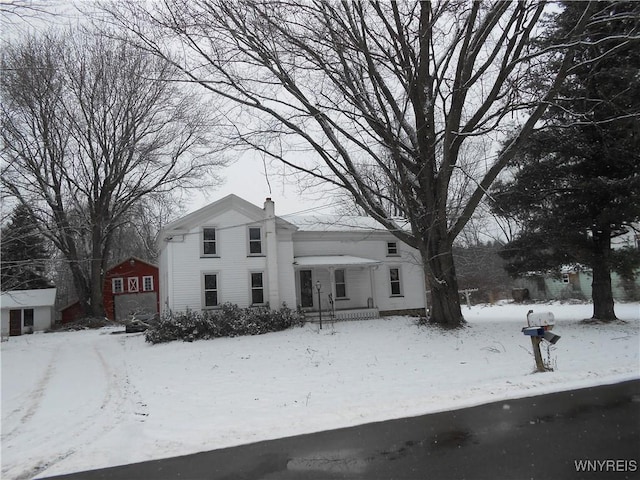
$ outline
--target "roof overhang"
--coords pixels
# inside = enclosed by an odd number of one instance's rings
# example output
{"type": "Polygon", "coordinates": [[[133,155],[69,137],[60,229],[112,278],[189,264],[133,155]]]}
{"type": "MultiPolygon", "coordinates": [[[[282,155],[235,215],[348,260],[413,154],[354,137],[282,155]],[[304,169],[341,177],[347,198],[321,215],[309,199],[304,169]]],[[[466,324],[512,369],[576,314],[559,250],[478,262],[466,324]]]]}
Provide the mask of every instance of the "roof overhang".
{"type": "Polygon", "coordinates": [[[338,267],[361,266],[373,266],[382,264],[382,262],[377,260],[347,255],[321,255],[317,256],[298,256],[294,258],[294,266],[299,267],[338,267]]]}

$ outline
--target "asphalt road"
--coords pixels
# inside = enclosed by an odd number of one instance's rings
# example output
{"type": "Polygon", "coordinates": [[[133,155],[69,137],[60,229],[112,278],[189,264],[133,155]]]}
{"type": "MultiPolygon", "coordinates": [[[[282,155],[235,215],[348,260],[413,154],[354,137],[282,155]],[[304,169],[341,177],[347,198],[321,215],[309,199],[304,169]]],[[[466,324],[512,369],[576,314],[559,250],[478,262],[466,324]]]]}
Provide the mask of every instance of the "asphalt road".
{"type": "Polygon", "coordinates": [[[364,480],[531,479],[640,479],[640,380],[489,404],[471,408],[275,440],[191,455],[50,478],[63,479],[127,479],[294,480],[360,479],[364,480]],[[580,461],[584,470],[579,472],[580,461]]]}

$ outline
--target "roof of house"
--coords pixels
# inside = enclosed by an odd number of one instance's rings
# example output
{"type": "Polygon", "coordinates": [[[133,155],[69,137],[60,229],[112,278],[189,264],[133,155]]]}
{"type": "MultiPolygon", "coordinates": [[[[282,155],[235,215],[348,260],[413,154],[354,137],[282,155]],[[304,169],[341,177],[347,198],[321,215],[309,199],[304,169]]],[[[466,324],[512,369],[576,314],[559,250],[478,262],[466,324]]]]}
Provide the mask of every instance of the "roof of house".
{"type": "MultiPolygon", "coordinates": [[[[309,214],[309,215],[287,214],[275,216],[278,227],[295,230],[302,232],[389,232],[382,224],[368,216],[330,215],[309,214]]],[[[232,209],[239,211],[256,221],[265,220],[265,210],[233,194],[230,194],[168,224],[163,228],[163,232],[167,233],[171,232],[180,233],[191,229],[222,212],[232,209]]],[[[394,217],[393,219],[400,229],[409,230],[410,226],[407,220],[394,217]]]]}
{"type": "Polygon", "coordinates": [[[55,302],[56,292],[56,288],[51,288],[47,289],[25,290],[17,290],[5,292],[2,292],[0,296],[0,308],[25,308],[45,306],[53,306],[55,302]]]}
{"type": "MultiPolygon", "coordinates": [[[[219,213],[232,209],[239,211],[255,221],[260,221],[265,219],[265,211],[261,208],[249,202],[234,194],[230,194],[197,210],[169,223],[162,229],[164,232],[188,230],[196,226],[219,213]]],[[[287,227],[295,229],[295,226],[281,217],[275,216],[279,227],[287,227]]]]}
{"type": "MultiPolygon", "coordinates": [[[[343,232],[366,231],[374,231],[387,232],[388,229],[371,217],[365,216],[329,215],[283,215],[282,217],[287,221],[298,227],[298,231],[327,232],[343,232]]],[[[408,227],[408,223],[405,219],[393,218],[400,228],[405,229],[408,227]]]]}

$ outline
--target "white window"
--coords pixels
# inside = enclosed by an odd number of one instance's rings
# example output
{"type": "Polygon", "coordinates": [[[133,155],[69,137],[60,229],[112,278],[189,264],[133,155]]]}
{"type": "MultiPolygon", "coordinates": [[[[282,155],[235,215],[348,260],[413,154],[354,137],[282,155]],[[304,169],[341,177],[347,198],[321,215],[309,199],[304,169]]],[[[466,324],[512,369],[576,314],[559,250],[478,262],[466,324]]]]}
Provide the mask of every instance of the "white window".
{"type": "Polygon", "coordinates": [[[129,277],[127,278],[128,284],[128,288],[126,289],[130,292],[138,292],[139,288],[138,277],[129,277]]]}
{"type": "Polygon", "coordinates": [[[569,274],[567,273],[563,273],[562,276],[562,282],[565,284],[569,284],[570,282],[569,274]]]}
{"type": "Polygon", "coordinates": [[[205,273],[203,276],[203,282],[204,286],[203,293],[203,301],[204,307],[215,307],[219,305],[218,292],[218,275],[215,273],[205,273]]]}
{"type": "Polygon", "coordinates": [[[342,299],[347,298],[346,283],[346,275],[344,269],[335,269],[335,285],[336,299],[342,299]]]}
{"type": "Polygon", "coordinates": [[[262,254],[262,242],[261,227],[249,227],[248,231],[249,233],[249,255],[258,255],[262,254]]]}
{"type": "Polygon", "coordinates": [[[216,229],[212,227],[204,227],[202,231],[202,255],[207,256],[217,256],[217,250],[216,229]]]}
{"type": "Polygon", "coordinates": [[[402,291],[400,269],[397,267],[391,267],[389,270],[389,274],[391,296],[402,296],[402,291]]]}
{"type": "Polygon", "coordinates": [[[251,294],[252,304],[264,304],[264,295],[263,272],[255,272],[251,274],[251,294]]]}
{"type": "Polygon", "coordinates": [[[143,290],[144,292],[153,291],[154,287],[153,276],[144,276],[143,279],[143,290]]]}
{"type": "Polygon", "coordinates": [[[122,278],[113,278],[112,281],[112,291],[114,294],[117,293],[123,293],[124,289],[124,285],[123,280],[122,278]]]}
{"type": "Polygon", "coordinates": [[[387,255],[390,256],[394,256],[398,255],[398,249],[397,242],[387,242],[387,255]]]}

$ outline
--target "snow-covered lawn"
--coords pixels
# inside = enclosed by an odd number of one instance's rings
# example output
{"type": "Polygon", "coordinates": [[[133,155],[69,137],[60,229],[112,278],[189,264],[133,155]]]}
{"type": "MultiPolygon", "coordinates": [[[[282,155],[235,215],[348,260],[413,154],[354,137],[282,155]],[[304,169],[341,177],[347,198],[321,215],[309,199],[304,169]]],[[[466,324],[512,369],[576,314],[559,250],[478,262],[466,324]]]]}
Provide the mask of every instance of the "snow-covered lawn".
{"type": "Polygon", "coordinates": [[[21,336],[2,343],[2,478],[32,478],[192,453],[255,441],[444,410],[499,400],[619,381],[640,377],[640,304],[617,304],[616,312],[623,321],[608,325],[580,323],[591,315],[592,305],[523,305],[479,306],[463,310],[470,326],[454,333],[416,326],[413,319],[403,317],[326,325],[321,332],[316,324],[261,336],[154,345],[146,344],[142,334],[112,334],[114,329],[21,336]],[[542,353],[555,366],[555,372],[535,373],[530,340],[521,333],[529,307],[537,312],[552,311],[556,317],[554,332],[562,336],[558,344],[542,353]]]}

